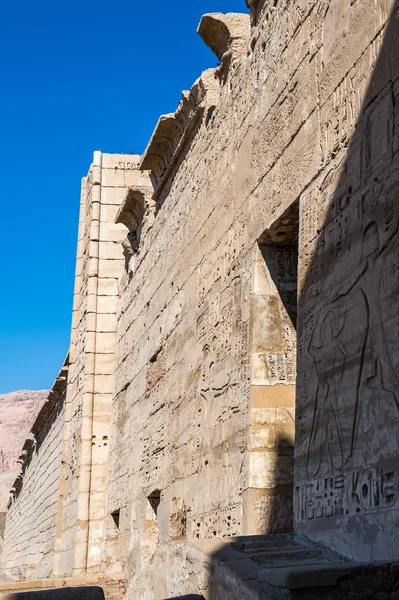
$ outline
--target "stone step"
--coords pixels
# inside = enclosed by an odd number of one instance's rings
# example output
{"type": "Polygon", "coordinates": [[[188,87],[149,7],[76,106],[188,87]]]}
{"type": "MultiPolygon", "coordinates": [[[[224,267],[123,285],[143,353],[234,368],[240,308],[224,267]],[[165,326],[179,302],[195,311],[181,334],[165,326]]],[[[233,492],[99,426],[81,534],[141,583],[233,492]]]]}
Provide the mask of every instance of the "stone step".
{"type": "MultiPolygon", "coordinates": [[[[399,600],[399,565],[390,564],[376,565],[362,565],[351,561],[303,535],[281,534],[266,536],[248,536],[226,540],[203,541],[196,547],[202,547],[206,552],[211,565],[210,594],[205,597],[217,600],[399,600]]],[[[180,600],[192,600],[183,596],[180,600]]]]}
{"type": "Polygon", "coordinates": [[[303,536],[299,536],[295,534],[272,534],[268,535],[241,536],[234,538],[228,538],[226,541],[233,547],[242,548],[246,546],[250,546],[259,544],[278,545],[282,543],[286,544],[290,542],[294,543],[298,543],[298,539],[302,539],[303,536]]]}
{"type": "Polygon", "coordinates": [[[292,542],[285,544],[279,543],[277,544],[273,542],[272,543],[264,542],[256,542],[252,544],[246,544],[240,551],[247,553],[247,554],[262,551],[278,552],[282,550],[282,549],[287,550],[291,549],[294,550],[302,549],[307,550],[317,549],[317,546],[306,546],[298,542],[292,542]]]}
{"type": "Polygon", "coordinates": [[[302,564],[298,566],[286,566],[280,569],[270,568],[258,572],[259,600],[274,600],[278,599],[293,600],[356,600],[399,600],[399,572],[398,565],[392,564],[361,564],[348,562],[340,564],[320,565],[320,564],[308,566],[302,564]]]}
{"type": "Polygon", "coordinates": [[[260,542],[256,542],[249,544],[245,544],[242,546],[235,546],[233,543],[233,547],[239,551],[242,551],[248,553],[255,551],[261,548],[273,550],[277,550],[282,548],[282,547],[303,548],[304,546],[298,543],[291,542],[286,544],[279,543],[273,542],[262,542],[258,541],[260,542]]]}
{"type": "MultiPolygon", "coordinates": [[[[342,568],[341,564],[344,559],[327,548],[302,535],[286,534],[237,538],[228,542],[213,555],[222,568],[219,575],[221,588],[225,589],[230,577],[235,579],[237,587],[231,600],[263,600],[285,598],[286,594],[290,594],[285,586],[287,579],[287,574],[293,571],[297,573],[312,572],[322,569],[329,569],[334,565],[342,568]],[[275,578],[277,586],[271,583],[275,578]],[[265,581],[259,579],[260,574],[265,581]]],[[[223,599],[223,592],[216,600],[223,599]]]]}
{"type": "Polygon", "coordinates": [[[315,562],[323,559],[323,554],[321,550],[295,549],[280,549],[279,551],[271,552],[258,552],[251,555],[252,560],[259,564],[269,563],[274,566],[279,563],[286,564],[293,564],[311,559],[315,562]]]}

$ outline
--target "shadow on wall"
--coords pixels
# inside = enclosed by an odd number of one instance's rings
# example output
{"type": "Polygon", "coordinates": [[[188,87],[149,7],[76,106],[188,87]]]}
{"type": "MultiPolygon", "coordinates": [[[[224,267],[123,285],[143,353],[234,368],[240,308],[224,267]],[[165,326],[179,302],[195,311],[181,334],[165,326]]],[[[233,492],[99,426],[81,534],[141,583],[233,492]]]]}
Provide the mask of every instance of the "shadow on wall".
{"type": "Polygon", "coordinates": [[[293,520],[287,522],[286,515],[293,512],[292,500],[287,506],[287,491],[285,487],[283,496],[279,492],[279,475],[287,469],[287,457],[292,459],[294,450],[291,439],[283,434],[277,432],[275,445],[273,452],[275,459],[274,466],[275,482],[270,482],[271,500],[267,505],[263,518],[263,528],[264,535],[246,536],[241,536],[223,545],[211,555],[209,577],[208,600],[223,600],[227,598],[234,600],[246,600],[251,598],[252,593],[257,594],[258,590],[257,573],[271,552],[279,553],[281,546],[281,540],[286,538],[288,534],[293,532],[293,520]],[[284,508],[280,504],[284,502],[284,508]]]}
{"type": "MultiPolygon", "coordinates": [[[[323,153],[321,171],[299,198],[301,219],[308,214],[305,233],[308,238],[300,249],[298,332],[299,349],[298,366],[296,468],[297,492],[301,493],[300,483],[316,481],[372,468],[381,470],[389,478],[389,460],[397,460],[399,445],[399,361],[398,336],[399,238],[399,11],[397,2],[387,24],[372,75],[369,79],[370,58],[379,44],[375,38],[350,71],[338,79],[334,105],[331,95],[325,99],[326,108],[331,107],[325,122],[320,118],[323,153]]],[[[229,592],[241,582],[247,591],[239,598],[256,597],[258,590],[257,572],[267,561],[267,551],[252,556],[248,538],[243,537],[226,544],[212,555],[208,595],[209,600],[220,600],[229,597],[229,592]],[[248,552],[247,557],[236,560],[239,552],[248,552]]],[[[322,501],[323,517],[328,517],[327,506],[332,510],[333,520],[318,519],[306,512],[306,499],[296,499],[296,519],[299,529],[316,537],[319,530],[324,529],[324,543],[329,543],[328,526],[336,527],[337,539],[342,539],[352,509],[357,519],[363,517],[360,506],[348,506],[344,514],[339,489],[322,501]],[[308,529],[300,525],[308,518],[312,526],[308,529]]],[[[382,511],[392,509],[397,497],[393,487],[386,486],[378,505],[369,507],[382,511]]],[[[357,538],[357,546],[367,546],[369,522],[364,514],[363,535],[357,538]]],[[[272,531],[276,516],[271,510],[265,517],[265,533],[272,531]]],[[[369,498],[372,504],[373,489],[362,486],[363,506],[369,498]]],[[[353,502],[361,502],[355,494],[353,502]]],[[[187,600],[196,596],[181,596],[187,600]]],[[[262,541],[253,536],[254,543],[262,541]]],[[[278,535],[269,537],[278,541],[278,535]]]]}
{"type": "MultiPolygon", "coordinates": [[[[310,223],[315,235],[300,250],[303,267],[299,277],[298,363],[297,396],[295,519],[300,530],[333,546],[335,550],[357,560],[393,560],[398,558],[398,549],[388,541],[395,535],[395,526],[389,526],[389,518],[397,502],[399,434],[399,351],[398,336],[399,246],[399,3],[386,1],[376,2],[375,17],[381,20],[392,11],[384,31],[376,37],[348,73],[343,69],[342,80],[328,110],[320,110],[324,169],[300,200],[300,217],[313,215],[310,223]],[[334,482],[317,508],[316,490],[330,481],[334,482]],[[375,63],[371,77],[366,76],[373,58],[375,63]]],[[[346,13],[358,9],[347,4],[346,13]]]]}

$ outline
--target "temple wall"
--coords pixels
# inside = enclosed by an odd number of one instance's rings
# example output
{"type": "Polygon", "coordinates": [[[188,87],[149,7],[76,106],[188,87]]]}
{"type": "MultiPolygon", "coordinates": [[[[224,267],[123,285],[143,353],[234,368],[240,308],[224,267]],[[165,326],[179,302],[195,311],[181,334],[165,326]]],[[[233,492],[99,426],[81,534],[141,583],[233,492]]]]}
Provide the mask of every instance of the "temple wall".
{"type": "MultiPolygon", "coordinates": [[[[161,116],[143,157],[97,153],[83,182],[69,371],[61,446],[62,463],[54,543],[47,537],[55,577],[126,573],[128,597],[158,598],[202,591],[200,580],[207,581],[206,564],[176,566],[180,556],[193,556],[192,545],[249,534],[297,531],[308,535],[357,560],[398,560],[394,525],[397,520],[398,390],[397,300],[399,157],[398,130],[399,56],[398,15],[392,0],[300,0],[293,2],[250,0],[250,14],[204,15],[198,31],[222,64],[203,73],[172,114],[161,116]],[[196,588],[189,578],[196,571],[196,588]]],[[[9,534],[6,558],[16,577],[42,576],[51,560],[35,564],[24,524],[18,553],[9,534]]],[[[16,504],[40,472],[45,448],[55,442],[56,426],[26,471],[16,504]]],[[[11,506],[6,531],[16,527],[20,517],[11,506]]]]}
{"type": "MultiPolygon", "coordinates": [[[[316,520],[317,509],[306,518],[307,493],[313,503],[320,473],[341,479],[345,462],[332,468],[326,447],[341,443],[331,431],[335,410],[327,405],[331,417],[323,417],[317,389],[318,359],[311,354],[317,311],[328,304],[331,280],[352,272],[347,293],[362,275],[362,266],[353,272],[356,254],[346,255],[340,245],[364,202],[390,223],[385,233],[369,233],[386,237],[393,274],[395,218],[392,200],[377,210],[378,200],[364,200],[368,187],[359,183],[393,171],[395,85],[390,79],[395,53],[392,40],[383,46],[392,2],[356,1],[349,6],[338,0],[321,2],[309,0],[299,3],[252,3],[252,24],[250,33],[232,18],[215,15],[203,19],[199,32],[223,63],[216,72],[205,72],[199,82],[207,91],[198,106],[203,112],[189,133],[171,133],[168,150],[162,149],[169,115],[159,122],[139,167],[151,171],[156,204],[154,221],[120,283],[116,383],[108,510],[118,514],[118,527],[109,526],[110,545],[138,590],[160,567],[157,561],[165,542],[182,537],[191,540],[281,530],[289,528],[296,370],[295,334],[286,313],[283,288],[294,272],[292,256],[297,247],[300,297],[298,323],[300,390],[297,400],[296,491],[296,527],[357,558],[365,557],[355,534],[351,542],[338,542],[340,520],[329,530],[329,521],[316,520]],[[319,236],[332,213],[340,262],[333,268],[324,246],[333,226],[319,236]],[[324,471],[305,471],[304,461],[316,445],[325,462],[324,471]],[[342,224],[333,201],[343,172],[347,173],[347,190],[340,202],[346,213],[342,224]],[[230,32],[231,49],[213,35],[222,20],[230,32]],[[322,421],[320,439],[311,431],[313,419],[322,421]],[[370,86],[375,113],[365,97],[370,86]],[[359,151],[359,130],[368,145],[359,151]],[[356,130],[355,125],[363,109],[365,118],[356,130]],[[348,157],[348,146],[357,150],[348,157]],[[311,281],[316,270],[317,286],[311,281]],[[130,452],[132,461],[123,459],[130,452]]],[[[348,435],[346,407],[357,402],[356,376],[347,372],[348,398],[342,401],[343,437],[348,435]]],[[[391,413],[396,411],[394,364],[384,376],[390,381],[386,395],[391,413]]],[[[372,439],[374,461],[384,445],[389,458],[396,441],[383,442],[385,417],[381,417],[381,445],[372,439]]],[[[393,470],[387,467],[385,485],[390,502],[396,501],[393,470]]],[[[388,305],[392,292],[386,282],[385,310],[391,333],[396,328],[388,305]]],[[[327,351],[325,365],[341,349],[336,339],[327,351]]],[[[181,121],[186,95],[174,118],[181,121]]],[[[367,444],[358,450],[359,462],[367,453],[367,444]]],[[[368,458],[363,465],[364,477],[375,477],[367,470],[368,458]]],[[[328,368],[322,385],[330,387],[328,368]]],[[[345,304],[337,301],[344,322],[345,304]]],[[[329,333],[330,342],[343,325],[329,333]]],[[[354,315],[361,300],[353,300],[354,315]]]]}
{"type": "Polygon", "coordinates": [[[7,514],[2,557],[2,564],[5,575],[9,578],[19,580],[27,578],[34,579],[46,578],[53,574],[60,488],[63,430],[64,426],[66,385],[67,381],[67,364],[66,364],[42,408],[32,428],[30,437],[25,443],[20,460],[21,472],[13,487],[7,514]]]}
{"type": "MultiPolygon", "coordinates": [[[[295,401],[296,335],[277,288],[294,273],[291,246],[267,241],[278,231],[282,220],[317,174],[321,161],[315,80],[318,48],[311,34],[315,28],[317,7],[314,1],[301,14],[293,7],[284,8],[281,24],[273,11],[264,10],[251,32],[249,20],[238,25],[227,15],[230,38],[243,42],[231,48],[230,63],[225,56],[218,70],[205,72],[190,94],[203,86],[205,95],[199,100],[185,95],[176,115],[162,117],[142,159],[141,168],[150,171],[154,187],[155,215],[151,228],[143,228],[142,242],[120,283],[117,354],[116,391],[113,407],[109,489],[109,561],[116,555],[128,577],[130,588],[140,595],[156,588],[160,598],[183,590],[162,588],[164,544],[183,539],[190,541],[290,530],[292,523],[293,450],[295,401]],[[196,105],[190,123],[200,114],[189,135],[172,130],[167,150],[163,146],[169,120],[183,121],[186,102],[196,105]],[[260,249],[264,234],[270,253],[265,259],[260,249]],[[290,96],[292,90],[305,100],[300,106],[290,96]],[[110,513],[119,513],[116,528],[110,513]],[[283,126],[278,120],[284,110],[283,126]]],[[[199,32],[207,41],[209,31],[221,17],[216,15],[203,21],[199,32]]]]}
{"type": "Polygon", "coordinates": [[[397,3],[358,1],[351,4],[332,2],[324,20],[323,45],[318,75],[321,158],[320,172],[301,196],[301,215],[299,331],[299,354],[297,408],[298,412],[295,471],[295,517],[298,530],[322,541],[355,560],[397,560],[399,556],[397,541],[398,503],[399,399],[397,313],[398,286],[399,168],[397,114],[399,38],[397,3]]]}

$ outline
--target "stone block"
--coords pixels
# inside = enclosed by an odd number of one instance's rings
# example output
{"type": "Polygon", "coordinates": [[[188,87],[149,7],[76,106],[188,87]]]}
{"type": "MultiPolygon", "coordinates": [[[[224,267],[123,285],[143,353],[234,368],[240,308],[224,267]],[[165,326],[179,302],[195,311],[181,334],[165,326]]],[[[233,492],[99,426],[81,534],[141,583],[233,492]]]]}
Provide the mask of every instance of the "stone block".
{"type": "Polygon", "coordinates": [[[98,266],[98,274],[99,278],[114,278],[118,279],[123,273],[125,261],[122,257],[117,260],[105,259],[100,259],[98,266]]]}
{"type": "Polygon", "coordinates": [[[108,297],[118,297],[118,282],[116,278],[103,278],[99,278],[98,283],[97,291],[97,295],[105,297],[104,302],[108,303],[108,297]]]}
{"type": "MultiPolygon", "coordinates": [[[[108,206],[115,206],[117,211],[121,204],[126,193],[126,189],[123,185],[119,187],[110,187],[106,186],[103,181],[101,192],[101,200],[102,208],[108,206]]],[[[112,220],[107,218],[103,220],[107,223],[114,223],[114,219],[112,220]]]]}
{"type": "Polygon", "coordinates": [[[100,260],[105,259],[120,260],[124,261],[123,256],[123,249],[122,245],[119,241],[117,242],[100,242],[99,247],[99,256],[100,260]]]}
{"type": "Polygon", "coordinates": [[[111,332],[116,333],[117,329],[117,322],[116,315],[112,314],[105,313],[105,314],[98,313],[96,320],[96,330],[99,332],[111,332]]]}
{"type": "Polygon", "coordinates": [[[94,351],[101,354],[114,354],[116,349],[116,338],[115,333],[105,332],[98,332],[93,340],[93,344],[95,349],[94,351]]]}

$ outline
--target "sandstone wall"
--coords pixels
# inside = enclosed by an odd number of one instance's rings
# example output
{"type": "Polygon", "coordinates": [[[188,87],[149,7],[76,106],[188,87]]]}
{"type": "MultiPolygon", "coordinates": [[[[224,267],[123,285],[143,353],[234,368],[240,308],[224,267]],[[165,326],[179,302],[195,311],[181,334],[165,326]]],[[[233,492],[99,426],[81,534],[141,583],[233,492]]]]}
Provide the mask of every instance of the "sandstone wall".
{"type": "MultiPolygon", "coordinates": [[[[382,551],[383,526],[379,551],[372,541],[378,516],[360,521],[361,493],[372,495],[371,486],[361,488],[362,477],[381,478],[376,487],[392,506],[396,503],[395,470],[389,466],[379,476],[377,456],[396,457],[395,435],[386,441],[383,423],[396,421],[395,358],[392,334],[396,327],[389,303],[394,293],[395,174],[385,192],[382,187],[383,176],[394,173],[395,37],[397,25],[390,0],[323,1],[305,0],[293,3],[251,2],[251,28],[243,15],[207,15],[198,30],[222,62],[220,68],[204,73],[190,93],[185,93],[176,114],[161,117],[139,167],[150,171],[155,193],[147,196],[147,211],[156,213],[152,228],[143,227],[140,244],[120,284],[116,380],[108,508],[118,519],[109,518],[108,551],[124,563],[133,588],[141,595],[162,566],[158,559],[163,543],[183,536],[190,540],[288,529],[291,506],[293,424],[296,370],[295,299],[298,274],[301,295],[299,320],[300,380],[296,476],[297,527],[360,559],[367,555],[358,546],[364,526],[369,527],[370,556],[387,557],[393,550],[390,544],[382,551]],[[381,311],[362,299],[366,289],[357,283],[367,266],[375,278],[374,265],[365,260],[379,244],[391,274],[375,285],[383,288],[387,331],[367,338],[368,372],[362,370],[368,396],[378,407],[383,395],[388,405],[379,418],[380,428],[359,445],[357,472],[354,456],[335,462],[333,456],[353,426],[351,415],[359,400],[357,369],[348,365],[362,360],[361,326],[348,332],[361,304],[377,329],[382,326],[381,311]],[[330,519],[331,501],[339,503],[341,482],[347,496],[356,482],[354,515],[349,511],[344,526],[349,533],[355,516],[357,529],[343,542],[338,541],[342,519],[330,519]],[[337,383],[344,358],[348,357],[344,396],[337,383]],[[314,449],[324,468],[305,466],[314,449]],[[327,319],[323,343],[315,341],[323,319],[327,319]],[[370,348],[378,342],[382,345],[381,358],[373,358],[370,348]],[[372,238],[364,256],[361,239],[372,238]],[[348,278],[341,290],[338,281],[344,275],[348,278]],[[372,219],[361,216],[371,209],[372,219]],[[364,231],[356,229],[360,218],[364,231]],[[349,304],[340,298],[349,294],[349,304]]],[[[367,510],[377,509],[372,499],[367,510]]]]}
{"type": "Polygon", "coordinates": [[[6,576],[12,579],[41,578],[50,576],[53,570],[60,489],[60,483],[67,369],[66,363],[36,418],[19,458],[20,472],[11,491],[12,496],[8,508],[4,538],[2,561],[2,566],[6,576]]]}
{"type": "Polygon", "coordinates": [[[142,597],[160,597],[170,591],[162,585],[164,543],[178,539],[196,540],[288,530],[292,520],[292,483],[296,345],[294,325],[283,298],[286,291],[295,295],[298,197],[317,173],[319,145],[317,141],[317,92],[312,86],[314,52],[310,32],[314,26],[310,16],[313,4],[302,13],[288,6],[280,29],[268,25],[266,11],[253,28],[251,45],[249,15],[216,15],[203,18],[199,32],[223,62],[217,71],[205,72],[190,93],[186,92],[176,114],[162,117],[142,159],[141,168],[151,171],[155,217],[151,230],[143,228],[142,242],[120,283],[116,380],[110,460],[109,511],[119,515],[119,528],[109,519],[108,548],[125,566],[132,594],[142,597]],[[300,108],[287,97],[296,79],[305,101],[300,108]],[[276,129],[285,98],[288,105],[282,129],[276,129]],[[286,58],[273,62],[277,49],[286,58]]]}
{"type": "MultiPolygon", "coordinates": [[[[19,472],[17,461],[23,444],[27,435],[48,392],[44,390],[36,391],[21,390],[19,391],[0,395],[0,513],[5,513],[9,499],[9,494],[13,483],[19,472]]],[[[3,532],[3,527],[0,526],[0,537],[3,532]]]]}
{"type": "Polygon", "coordinates": [[[107,469],[111,403],[114,391],[116,335],[116,306],[118,291],[117,283],[125,264],[121,243],[125,235],[123,226],[113,222],[131,184],[140,182],[146,178],[135,170],[139,157],[130,155],[108,155],[97,151],[87,177],[83,180],[82,189],[71,341],[69,378],[66,402],[66,425],[64,432],[65,469],[62,478],[62,521],[59,532],[55,574],[63,576],[80,575],[101,570],[103,560],[107,469]]]}
{"type": "Polygon", "coordinates": [[[299,354],[297,407],[298,411],[295,472],[296,476],[295,500],[297,528],[358,560],[397,560],[398,487],[399,415],[398,277],[399,237],[399,156],[398,152],[399,18],[397,3],[385,1],[339,2],[331,2],[322,22],[317,80],[319,133],[321,155],[319,172],[301,197],[301,235],[299,354]]]}
{"type": "MultiPolygon", "coordinates": [[[[250,15],[204,15],[198,31],[222,64],[205,72],[184,97],[175,113],[161,117],[143,157],[96,153],[87,178],[83,180],[69,374],[66,398],[53,570],[56,576],[126,572],[128,597],[157,598],[191,592],[208,577],[206,562],[178,569],[179,556],[194,556],[189,547],[214,539],[291,530],[295,506],[295,528],[358,560],[396,559],[398,389],[397,298],[398,230],[397,171],[398,15],[394,0],[300,0],[293,2],[250,0],[250,15]],[[295,409],[296,413],[295,488],[293,493],[295,409]]],[[[18,569],[34,564],[29,558],[33,541],[22,552],[18,569]]]]}

